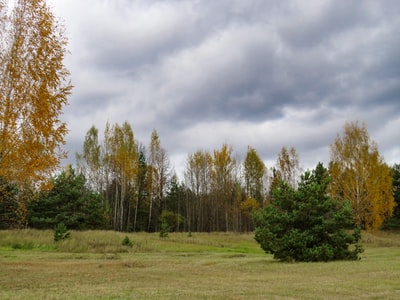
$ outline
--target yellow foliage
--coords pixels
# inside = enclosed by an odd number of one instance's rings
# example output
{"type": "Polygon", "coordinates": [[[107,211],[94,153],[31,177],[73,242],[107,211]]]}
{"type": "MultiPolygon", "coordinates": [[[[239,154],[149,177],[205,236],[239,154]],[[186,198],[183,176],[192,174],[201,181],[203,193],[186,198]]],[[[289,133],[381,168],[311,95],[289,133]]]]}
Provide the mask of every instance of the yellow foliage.
{"type": "Polygon", "coordinates": [[[15,3],[12,13],[8,12],[5,6],[0,5],[0,133],[0,176],[13,183],[20,185],[36,186],[48,182],[48,178],[52,174],[66,154],[61,148],[67,131],[66,123],[59,120],[63,108],[67,103],[67,98],[71,91],[72,86],[67,80],[69,73],[63,64],[67,42],[63,35],[63,31],[52,13],[47,6],[44,0],[22,0],[15,3]]]}
{"type": "Polygon", "coordinates": [[[365,124],[361,126],[356,122],[354,123],[346,123],[343,137],[338,136],[331,146],[331,161],[329,169],[332,180],[329,189],[331,195],[335,198],[350,201],[353,207],[355,222],[363,228],[368,229],[372,229],[379,228],[385,219],[391,216],[395,205],[392,188],[392,177],[391,168],[385,163],[380,155],[376,143],[370,140],[365,124]]]}
{"type": "Polygon", "coordinates": [[[242,203],[241,201],[240,207],[241,211],[247,216],[250,217],[253,210],[256,209],[260,208],[260,204],[259,203],[256,199],[249,197],[247,197],[242,203]]]}

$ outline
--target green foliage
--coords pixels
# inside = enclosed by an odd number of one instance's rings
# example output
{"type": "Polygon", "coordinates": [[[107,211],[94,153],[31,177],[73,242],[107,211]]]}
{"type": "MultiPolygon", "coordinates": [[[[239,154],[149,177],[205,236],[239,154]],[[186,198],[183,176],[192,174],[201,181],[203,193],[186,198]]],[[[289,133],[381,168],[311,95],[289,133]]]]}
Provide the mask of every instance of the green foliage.
{"type": "Polygon", "coordinates": [[[162,238],[164,238],[168,237],[168,235],[170,231],[170,227],[167,222],[162,222],[160,228],[159,236],[162,238]]]}
{"type": "Polygon", "coordinates": [[[131,247],[133,247],[133,243],[129,238],[128,236],[125,236],[124,239],[123,239],[121,244],[124,246],[131,247]]]}
{"type": "Polygon", "coordinates": [[[98,193],[95,193],[86,188],[84,175],[76,175],[71,166],[68,171],[64,171],[58,176],[54,180],[53,188],[48,192],[42,192],[38,200],[31,203],[29,210],[29,223],[32,227],[40,229],[48,229],[52,228],[59,223],[64,223],[68,228],[80,230],[105,228],[106,214],[102,198],[98,193]]]}
{"type": "Polygon", "coordinates": [[[67,227],[64,223],[60,223],[56,225],[54,229],[54,241],[59,241],[64,240],[70,237],[70,233],[67,228],[67,227]]]}
{"type": "Polygon", "coordinates": [[[283,261],[320,261],[343,260],[355,260],[359,258],[358,254],[362,252],[362,248],[358,243],[361,238],[361,234],[359,228],[354,228],[352,207],[349,202],[338,202],[330,198],[326,191],[330,179],[325,168],[320,162],[313,172],[307,172],[302,176],[297,190],[282,180],[272,192],[271,204],[253,213],[253,220],[256,228],[255,233],[255,239],[265,252],[273,254],[275,259],[283,261]],[[350,248],[351,244],[355,247],[350,248]]]}
{"type": "Polygon", "coordinates": [[[391,218],[387,219],[384,223],[382,227],[383,229],[392,230],[396,230],[400,229],[400,164],[395,164],[392,168],[392,176],[393,194],[394,200],[396,204],[396,205],[393,210],[393,214],[391,218]]]}
{"type": "Polygon", "coordinates": [[[177,231],[182,224],[184,223],[185,219],[182,215],[175,213],[171,211],[163,210],[159,219],[161,223],[160,230],[160,237],[162,231],[167,237],[168,233],[168,232],[177,231]]]}
{"type": "Polygon", "coordinates": [[[0,177],[0,229],[7,229],[15,227],[18,227],[19,221],[19,216],[18,212],[19,204],[18,206],[17,196],[18,192],[15,186],[7,183],[4,178],[0,177]]]}

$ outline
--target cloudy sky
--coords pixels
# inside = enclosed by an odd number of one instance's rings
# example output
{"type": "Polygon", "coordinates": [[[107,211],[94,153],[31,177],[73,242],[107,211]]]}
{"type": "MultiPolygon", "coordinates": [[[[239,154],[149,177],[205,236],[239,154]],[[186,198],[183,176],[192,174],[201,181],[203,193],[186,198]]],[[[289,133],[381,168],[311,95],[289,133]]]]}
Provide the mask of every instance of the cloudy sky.
{"type": "Polygon", "coordinates": [[[254,147],[269,167],[273,166],[281,146],[296,147],[303,168],[313,168],[318,161],[329,162],[329,146],[347,121],[365,121],[371,138],[377,142],[381,153],[389,164],[400,161],[400,1],[396,0],[245,0],[51,0],[51,4],[57,16],[63,19],[70,42],[70,54],[66,61],[75,87],[63,117],[70,129],[66,145],[73,163],[75,151],[81,152],[85,133],[94,124],[102,133],[107,119],[111,123],[128,121],[132,125],[136,138],[147,146],[152,130],[156,129],[176,171],[181,175],[188,154],[204,149],[210,151],[220,148],[223,143],[231,144],[240,159],[244,158],[248,145],[254,147]]]}

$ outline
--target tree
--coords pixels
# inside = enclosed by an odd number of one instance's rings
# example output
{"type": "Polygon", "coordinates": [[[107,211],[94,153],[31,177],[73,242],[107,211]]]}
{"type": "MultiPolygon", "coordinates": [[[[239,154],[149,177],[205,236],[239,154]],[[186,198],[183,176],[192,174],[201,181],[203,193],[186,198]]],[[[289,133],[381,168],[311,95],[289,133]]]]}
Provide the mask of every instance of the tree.
{"type": "Polygon", "coordinates": [[[192,197],[188,198],[186,202],[187,205],[186,210],[187,213],[186,218],[190,228],[188,229],[199,231],[211,231],[210,216],[211,211],[210,204],[211,176],[213,161],[211,154],[207,151],[198,150],[195,153],[188,155],[185,173],[185,178],[186,186],[192,191],[192,197]],[[191,227],[191,223],[193,223],[193,227],[191,227]]]}
{"type": "Polygon", "coordinates": [[[87,183],[90,188],[99,192],[103,192],[103,184],[102,171],[103,167],[102,162],[103,158],[102,155],[101,148],[98,137],[98,129],[93,125],[86,134],[83,146],[83,154],[76,153],[76,159],[79,172],[83,174],[87,180],[87,183]]]}
{"type": "Polygon", "coordinates": [[[285,181],[294,188],[296,188],[298,178],[301,172],[299,161],[299,157],[295,148],[291,147],[289,150],[285,147],[282,147],[277,159],[276,170],[275,176],[285,181]]]}
{"type": "Polygon", "coordinates": [[[273,254],[275,259],[286,261],[328,261],[333,260],[358,259],[358,254],[363,250],[358,243],[361,237],[360,230],[354,227],[352,209],[349,202],[339,202],[334,200],[328,195],[327,190],[330,179],[326,170],[320,162],[314,171],[302,174],[297,191],[285,181],[281,180],[279,184],[272,192],[273,197],[270,204],[261,209],[254,212],[253,219],[256,228],[255,233],[255,238],[265,252],[273,254]]]}
{"type": "Polygon", "coordinates": [[[17,184],[19,188],[27,186],[38,186],[46,183],[59,165],[61,159],[67,155],[61,148],[67,131],[66,123],[59,119],[63,108],[67,103],[67,98],[71,92],[72,86],[68,80],[69,73],[63,64],[67,43],[62,27],[46,4],[45,0],[18,0],[10,12],[7,4],[0,2],[0,177],[13,184],[17,184]]]}
{"type": "MultiPolygon", "coordinates": [[[[211,178],[211,185],[213,197],[211,206],[213,211],[214,227],[212,230],[220,231],[223,227],[227,231],[229,231],[230,225],[230,220],[232,204],[233,204],[236,179],[236,172],[237,162],[233,155],[233,151],[232,147],[226,144],[222,144],[221,150],[214,150],[211,178]]],[[[237,212],[239,209],[237,204],[237,212]]]]}
{"type": "Polygon", "coordinates": [[[18,202],[16,198],[18,194],[17,186],[9,184],[2,178],[0,178],[0,186],[1,184],[0,191],[0,230],[3,229],[17,228],[20,227],[20,219],[18,211],[19,211],[18,202]]]}
{"type": "Polygon", "coordinates": [[[160,139],[156,130],[152,131],[149,152],[148,176],[148,180],[150,196],[148,226],[148,231],[152,230],[152,221],[156,221],[153,225],[157,224],[158,214],[160,214],[162,210],[166,210],[166,204],[164,195],[166,190],[169,173],[169,160],[166,153],[165,149],[161,145],[160,139]],[[156,214],[156,216],[153,215],[153,210],[156,214]],[[155,217],[155,220],[152,218],[155,217]]]}
{"type": "Polygon", "coordinates": [[[395,164],[392,168],[392,172],[393,180],[392,178],[393,189],[393,193],[395,204],[395,206],[393,210],[393,214],[390,218],[385,221],[383,225],[384,229],[400,229],[400,164],[395,164]]]}
{"type": "Polygon", "coordinates": [[[260,208],[260,203],[256,200],[254,198],[248,197],[245,200],[240,203],[240,208],[242,215],[241,226],[242,224],[242,230],[247,232],[250,231],[254,230],[254,228],[252,220],[252,212],[260,208]]]}
{"type": "Polygon", "coordinates": [[[389,218],[393,212],[394,204],[391,168],[386,164],[379,153],[377,144],[373,141],[370,138],[365,124],[359,126],[358,122],[345,123],[343,136],[338,135],[331,147],[331,160],[329,169],[332,179],[329,190],[332,197],[344,201],[349,200],[353,206],[355,222],[364,229],[372,229],[379,228],[385,219],[389,218]]]}
{"type": "Polygon", "coordinates": [[[146,202],[149,198],[148,195],[149,194],[148,189],[147,174],[148,168],[146,160],[145,147],[138,143],[138,167],[136,179],[136,193],[135,210],[133,224],[133,231],[136,231],[138,229],[143,231],[147,229],[147,224],[144,219],[148,216],[148,210],[146,207],[146,202]]]}
{"type": "Polygon", "coordinates": [[[110,190],[109,197],[109,201],[113,216],[112,218],[114,230],[123,231],[128,230],[130,224],[132,209],[136,204],[135,196],[137,191],[136,186],[138,167],[137,147],[135,143],[133,131],[129,123],[125,121],[122,125],[116,124],[111,128],[107,123],[105,133],[105,148],[104,161],[107,167],[109,176],[109,182],[108,187],[110,190]]]}
{"type": "Polygon", "coordinates": [[[265,200],[264,189],[264,185],[266,173],[266,169],[265,165],[259,156],[254,148],[248,147],[248,149],[244,163],[244,168],[245,190],[247,196],[252,198],[256,200],[262,206],[265,200]]]}
{"type": "MultiPolygon", "coordinates": [[[[175,231],[179,231],[182,229],[185,219],[183,216],[185,211],[185,207],[184,203],[185,199],[185,188],[183,184],[179,183],[178,178],[175,173],[171,178],[166,196],[166,200],[168,211],[176,215],[181,217],[174,218],[176,222],[169,223],[169,227],[175,231]]],[[[163,213],[167,211],[164,210],[163,213]]]]}
{"type": "Polygon", "coordinates": [[[53,185],[52,189],[48,191],[44,190],[40,193],[39,200],[30,202],[28,218],[30,226],[41,229],[53,229],[58,223],[64,223],[68,228],[73,229],[85,230],[90,229],[102,229],[106,227],[106,212],[102,204],[103,199],[101,195],[88,189],[85,184],[85,177],[81,174],[77,175],[70,165],[67,169],[53,179],[53,185]]]}

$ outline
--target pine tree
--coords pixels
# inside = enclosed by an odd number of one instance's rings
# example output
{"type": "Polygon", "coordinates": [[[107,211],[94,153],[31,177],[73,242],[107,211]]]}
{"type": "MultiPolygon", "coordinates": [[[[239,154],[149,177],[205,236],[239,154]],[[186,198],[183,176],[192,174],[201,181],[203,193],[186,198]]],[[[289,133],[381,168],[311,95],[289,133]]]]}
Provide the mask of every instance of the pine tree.
{"type": "Polygon", "coordinates": [[[271,203],[253,214],[253,220],[256,228],[255,233],[255,238],[265,252],[273,254],[275,259],[286,261],[329,261],[333,260],[358,259],[358,255],[362,250],[358,243],[361,237],[360,230],[354,227],[352,209],[349,202],[338,202],[332,199],[327,193],[327,189],[330,179],[327,171],[320,162],[312,173],[308,171],[301,176],[297,191],[285,181],[281,180],[279,184],[272,192],[271,203]],[[349,247],[354,244],[354,248],[349,247]]]}

